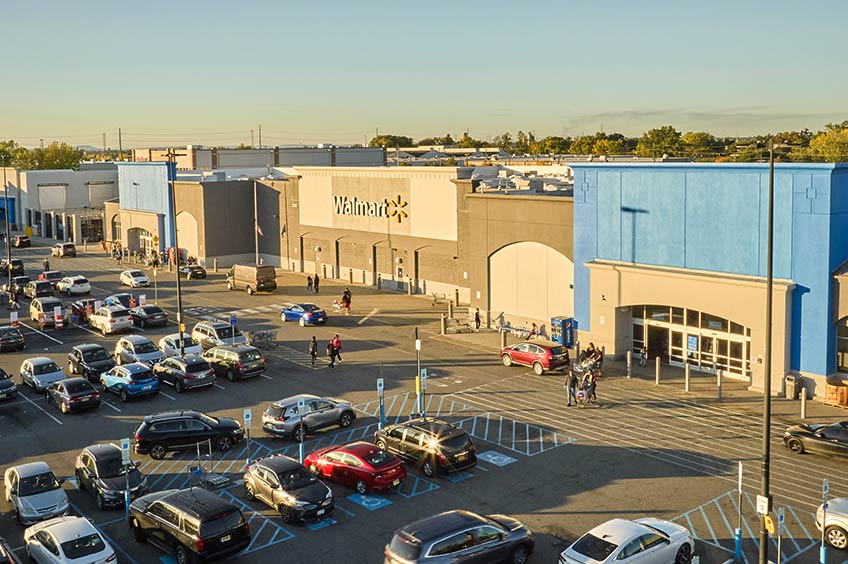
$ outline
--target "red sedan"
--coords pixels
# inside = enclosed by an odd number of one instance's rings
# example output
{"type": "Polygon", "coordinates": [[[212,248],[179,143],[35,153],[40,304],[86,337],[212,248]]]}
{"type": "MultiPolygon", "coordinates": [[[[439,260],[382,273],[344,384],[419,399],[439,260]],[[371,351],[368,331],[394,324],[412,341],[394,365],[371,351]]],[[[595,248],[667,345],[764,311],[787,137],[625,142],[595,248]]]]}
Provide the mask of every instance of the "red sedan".
{"type": "Polygon", "coordinates": [[[397,487],[406,479],[407,472],[404,463],[391,454],[378,448],[373,444],[362,441],[358,441],[345,445],[338,445],[317,450],[307,456],[303,464],[319,477],[353,487],[359,494],[364,494],[368,491],[397,487]]]}
{"type": "Polygon", "coordinates": [[[559,345],[534,342],[521,342],[514,345],[505,347],[500,354],[503,365],[508,366],[515,364],[532,367],[535,374],[541,375],[548,371],[568,366],[570,361],[567,349],[559,345]]]}

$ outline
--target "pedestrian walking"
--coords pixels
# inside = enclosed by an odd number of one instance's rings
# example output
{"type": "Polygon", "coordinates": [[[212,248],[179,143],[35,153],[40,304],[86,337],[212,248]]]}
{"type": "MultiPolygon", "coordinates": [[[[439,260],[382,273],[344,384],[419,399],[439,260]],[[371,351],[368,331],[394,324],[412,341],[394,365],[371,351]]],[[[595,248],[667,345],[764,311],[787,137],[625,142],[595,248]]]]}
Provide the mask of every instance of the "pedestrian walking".
{"type": "Polygon", "coordinates": [[[50,269],[50,264],[48,259],[46,257],[43,262],[43,267],[44,271],[49,271],[50,269]]]}
{"type": "Polygon", "coordinates": [[[333,341],[329,341],[326,347],[327,354],[330,358],[329,367],[331,369],[335,367],[335,362],[337,355],[337,351],[333,345],[333,341]]]}
{"type": "Polygon", "coordinates": [[[339,362],[343,361],[342,360],[341,353],[342,349],[342,345],[338,334],[337,333],[332,341],[333,348],[334,348],[336,352],[336,356],[339,362]]]}
{"type": "Polygon", "coordinates": [[[566,384],[568,392],[568,401],[567,406],[569,407],[577,403],[577,391],[579,384],[579,379],[573,370],[569,370],[568,375],[566,380],[566,384]]]}
{"type": "Polygon", "coordinates": [[[312,339],[309,344],[309,352],[311,359],[311,364],[315,366],[315,362],[318,355],[318,344],[315,336],[312,336],[312,339]]]}
{"type": "Polygon", "coordinates": [[[351,306],[351,292],[349,288],[345,288],[342,298],[341,302],[342,306],[345,311],[345,315],[349,315],[351,306]]]}
{"type": "Polygon", "coordinates": [[[526,340],[534,339],[536,337],[537,333],[537,325],[534,323],[532,323],[531,328],[526,338],[526,340]]]}
{"type": "Polygon", "coordinates": [[[600,370],[591,370],[589,374],[589,400],[593,402],[597,401],[596,391],[597,383],[600,376],[600,370]]]}
{"type": "Polygon", "coordinates": [[[317,294],[319,293],[319,284],[320,280],[318,274],[316,273],[314,277],[314,293],[317,294]]]}
{"type": "Polygon", "coordinates": [[[474,319],[475,328],[478,332],[481,326],[481,320],[479,308],[476,308],[474,319]]]}
{"type": "Polygon", "coordinates": [[[312,295],[313,291],[313,279],[311,275],[307,277],[307,293],[312,295]]]}
{"type": "Polygon", "coordinates": [[[647,359],[648,355],[647,350],[645,344],[643,344],[640,350],[640,356],[639,363],[641,367],[645,367],[647,363],[648,357],[647,359]]]}

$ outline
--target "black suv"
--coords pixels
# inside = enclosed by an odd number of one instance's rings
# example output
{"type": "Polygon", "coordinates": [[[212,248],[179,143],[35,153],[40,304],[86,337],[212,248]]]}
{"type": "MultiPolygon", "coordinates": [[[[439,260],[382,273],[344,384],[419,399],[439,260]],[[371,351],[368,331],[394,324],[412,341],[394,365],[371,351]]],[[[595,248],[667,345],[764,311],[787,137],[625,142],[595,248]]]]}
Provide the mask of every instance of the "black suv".
{"type": "Polygon", "coordinates": [[[251,536],[248,524],[238,507],[219,496],[202,488],[195,487],[181,490],[166,490],[148,494],[137,499],[130,504],[128,522],[136,542],[148,541],[166,552],[174,554],[177,564],[186,564],[225,557],[242,550],[249,545],[251,536]]]}
{"type": "Polygon", "coordinates": [[[146,416],[135,432],[135,440],[134,449],[137,454],[148,454],[155,460],[162,459],[170,451],[196,448],[197,443],[210,441],[212,446],[218,450],[224,452],[229,450],[244,438],[244,430],[238,421],[225,417],[217,418],[198,411],[185,410],[158,413],[146,416]]]}
{"type": "Polygon", "coordinates": [[[319,518],[332,513],[334,506],[332,491],[299,462],[283,455],[277,455],[259,460],[249,465],[244,475],[245,496],[250,500],[259,499],[279,512],[286,522],[292,522],[319,518]]]}
{"type": "Polygon", "coordinates": [[[80,490],[88,491],[95,497],[98,508],[118,507],[124,505],[127,488],[129,486],[130,499],[134,499],[146,493],[149,489],[146,477],[137,468],[141,461],[128,466],[124,465],[122,459],[122,450],[115,444],[97,444],[86,447],[77,457],[75,463],[75,473],[80,490]]]}
{"type": "MultiPolygon", "coordinates": [[[[0,289],[11,293],[17,296],[23,294],[23,291],[26,284],[31,281],[31,277],[23,275],[25,276],[14,276],[9,285],[8,281],[4,283],[0,289]]],[[[0,274],[6,280],[5,273],[0,273],[0,274]]]]}
{"type": "Polygon", "coordinates": [[[99,382],[101,374],[108,371],[116,365],[116,363],[109,351],[101,345],[97,344],[81,344],[72,348],[68,355],[68,374],[79,374],[93,382],[99,382]]]}
{"type": "Polygon", "coordinates": [[[259,375],[266,371],[266,360],[259,349],[248,345],[237,345],[235,346],[218,346],[204,352],[202,356],[210,365],[217,376],[224,376],[230,381],[259,375]]]}
{"type": "Polygon", "coordinates": [[[172,385],[177,393],[194,388],[214,385],[216,378],[214,372],[203,358],[195,354],[167,358],[153,366],[154,373],[159,379],[161,383],[172,385]]]}
{"type": "Polygon", "coordinates": [[[11,326],[6,326],[4,327],[0,327],[0,351],[11,351],[9,350],[22,351],[25,347],[25,343],[23,335],[17,327],[11,326]]]}
{"type": "Polygon", "coordinates": [[[441,472],[452,472],[474,467],[477,461],[475,448],[468,434],[461,429],[441,420],[430,418],[418,418],[397,424],[387,426],[375,433],[375,442],[378,447],[394,454],[403,459],[417,464],[426,476],[431,477],[441,472]]]}
{"type": "MultiPolygon", "coordinates": [[[[12,258],[11,261],[11,276],[23,276],[25,273],[24,262],[20,259],[16,259],[12,258]]],[[[7,259],[0,259],[0,272],[4,278],[5,277],[8,276],[9,263],[7,259]]]]}

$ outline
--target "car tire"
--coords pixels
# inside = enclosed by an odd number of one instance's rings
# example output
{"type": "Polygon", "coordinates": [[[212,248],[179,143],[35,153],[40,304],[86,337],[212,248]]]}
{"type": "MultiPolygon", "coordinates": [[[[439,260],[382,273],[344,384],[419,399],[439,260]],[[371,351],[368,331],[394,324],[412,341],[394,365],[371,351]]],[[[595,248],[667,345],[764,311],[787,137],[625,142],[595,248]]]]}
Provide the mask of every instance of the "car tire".
{"type": "Polygon", "coordinates": [[[366,494],[368,490],[367,485],[363,480],[357,480],[355,484],[355,489],[359,494],[364,495],[366,494]]]}
{"type": "Polygon", "coordinates": [[[233,290],[233,286],[232,286],[231,282],[228,281],[226,284],[227,290],[229,291],[233,290]]]}
{"type": "Polygon", "coordinates": [[[81,474],[77,471],[75,474],[77,482],[78,489],[81,491],[85,491],[86,489],[84,482],[83,482],[81,474]]]}
{"type": "Polygon", "coordinates": [[[688,543],[684,543],[678,550],[675,559],[675,564],[687,564],[691,561],[692,555],[692,547],[688,543]]]}
{"type": "Polygon", "coordinates": [[[142,329],[146,328],[146,321],[142,319],[141,321],[140,319],[140,326],[142,329]]]}
{"type": "Polygon", "coordinates": [[[247,294],[249,295],[253,295],[255,291],[249,284],[247,287],[247,294]]]}
{"type": "Polygon", "coordinates": [[[155,443],[149,447],[149,454],[152,459],[156,460],[160,460],[164,458],[167,453],[167,448],[164,444],[160,443],[155,443]]]}
{"type": "Polygon", "coordinates": [[[68,372],[71,374],[76,374],[76,371],[73,363],[69,361],[68,364],[68,372]]]}
{"type": "Polygon", "coordinates": [[[101,327],[102,336],[106,336],[107,334],[107,332],[105,326],[101,327]]]}
{"type": "Polygon", "coordinates": [[[828,544],[833,547],[840,550],[845,550],[848,546],[848,533],[843,528],[833,525],[825,528],[825,538],[828,544]]]}
{"type": "Polygon", "coordinates": [[[799,454],[803,454],[805,451],[803,443],[799,439],[795,438],[790,438],[787,442],[787,447],[794,453],[799,454]]]}
{"type": "Polygon", "coordinates": [[[67,414],[70,411],[68,405],[63,402],[59,404],[60,410],[63,414],[67,414]]]}
{"type": "Polygon", "coordinates": [[[316,464],[313,463],[308,466],[309,471],[316,475],[318,474],[318,469],[316,465],[316,464]]]}
{"type": "Polygon", "coordinates": [[[286,323],[288,322],[288,320],[285,314],[286,313],[282,313],[281,312],[280,317],[281,322],[286,323]]]}
{"type": "Polygon", "coordinates": [[[236,379],[234,371],[231,368],[227,370],[226,375],[227,380],[233,383],[236,379]]]}
{"type": "Polygon", "coordinates": [[[129,396],[125,388],[120,391],[120,400],[124,403],[125,403],[129,400],[129,396]]]}
{"type": "Polygon", "coordinates": [[[510,556],[509,561],[510,564],[525,564],[527,560],[528,556],[528,550],[524,545],[520,545],[514,549],[510,556]]]}
{"type": "Polygon", "coordinates": [[[176,379],[174,383],[175,392],[179,394],[183,392],[184,390],[184,386],[181,380],[180,379],[176,379]]]}
{"type": "Polygon", "coordinates": [[[253,491],[253,487],[247,482],[244,483],[245,496],[247,500],[251,501],[255,500],[255,492],[253,491]]]}
{"type": "Polygon", "coordinates": [[[426,459],[422,462],[421,467],[422,471],[426,477],[431,478],[436,477],[437,473],[436,467],[433,461],[428,459],[426,459]]]}
{"type": "Polygon", "coordinates": [[[300,424],[293,430],[292,434],[293,438],[296,442],[300,442],[306,439],[308,432],[308,428],[304,424],[300,424]]]}
{"type": "Polygon", "coordinates": [[[512,360],[510,356],[511,355],[505,354],[501,356],[502,364],[507,367],[508,367],[512,365],[512,360]]]}
{"type": "Polygon", "coordinates": [[[340,417],[338,423],[339,427],[346,428],[350,426],[354,419],[354,415],[349,412],[344,412],[340,417]]]}
{"type": "Polygon", "coordinates": [[[130,528],[132,532],[133,539],[138,543],[143,543],[146,539],[145,533],[138,523],[137,520],[133,519],[130,524],[130,528]]]}
{"type": "Polygon", "coordinates": [[[188,550],[181,544],[177,544],[174,549],[174,556],[177,564],[192,564],[193,560],[190,555],[188,550]]]}
{"type": "Polygon", "coordinates": [[[96,497],[96,502],[98,509],[102,510],[106,510],[107,506],[106,505],[105,500],[101,494],[97,494],[96,497]]]}
{"type": "Polygon", "coordinates": [[[535,362],[532,367],[535,374],[539,376],[543,375],[545,371],[543,365],[539,362],[535,362]]]}
{"type": "Polygon", "coordinates": [[[378,448],[381,450],[387,451],[387,446],[384,440],[381,439],[376,442],[377,449],[378,448]]]}
{"type": "Polygon", "coordinates": [[[281,505],[277,508],[283,520],[287,523],[293,523],[297,520],[295,512],[293,508],[286,506],[281,505]]]}
{"type": "Polygon", "coordinates": [[[226,435],[218,438],[215,443],[216,449],[220,452],[227,452],[233,447],[234,441],[232,437],[226,435]]]}

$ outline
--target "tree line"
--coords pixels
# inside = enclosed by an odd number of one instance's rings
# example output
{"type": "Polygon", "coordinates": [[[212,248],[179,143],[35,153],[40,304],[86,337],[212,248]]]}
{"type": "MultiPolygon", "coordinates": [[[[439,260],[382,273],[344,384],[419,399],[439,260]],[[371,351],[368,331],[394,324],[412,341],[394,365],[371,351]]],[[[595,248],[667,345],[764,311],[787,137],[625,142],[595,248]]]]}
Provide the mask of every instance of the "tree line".
{"type": "Polygon", "coordinates": [[[85,153],[65,143],[54,142],[44,147],[28,149],[19,145],[13,140],[0,141],[0,166],[17,168],[23,170],[68,169],[77,169],[85,153]]]}
{"type": "Polygon", "coordinates": [[[456,141],[449,133],[443,137],[430,137],[414,141],[411,137],[399,135],[379,135],[370,140],[369,147],[391,147],[440,146],[466,148],[481,148],[496,147],[515,155],[542,155],[565,154],[588,155],[630,155],[659,159],[663,157],[686,158],[703,162],[753,162],[767,160],[769,147],[773,147],[776,160],[805,162],[848,162],[848,120],[838,123],[828,123],[823,130],[814,133],[806,129],[742,138],[715,136],[707,132],[680,132],[670,125],[650,129],[638,137],[627,137],[620,133],[598,133],[573,137],[550,136],[537,140],[532,132],[518,131],[514,138],[508,131],[489,140],[474,139],[465,133],[456,141]]]}

